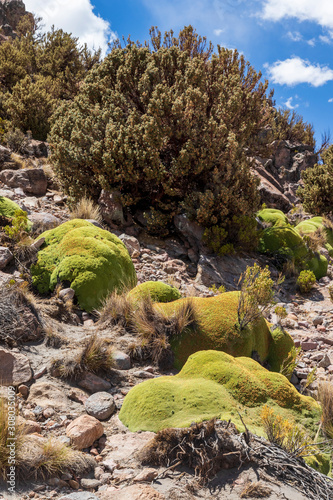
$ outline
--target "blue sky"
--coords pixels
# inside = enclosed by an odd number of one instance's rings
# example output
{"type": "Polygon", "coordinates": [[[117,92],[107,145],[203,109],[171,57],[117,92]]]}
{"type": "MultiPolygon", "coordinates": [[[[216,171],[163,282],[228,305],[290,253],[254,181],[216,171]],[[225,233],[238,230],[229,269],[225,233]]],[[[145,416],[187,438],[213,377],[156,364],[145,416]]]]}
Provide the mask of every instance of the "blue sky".
{"type": "Polygon", "coordinates": [[[105,54],[107,50],[107,42],[114,37],[130,36],[134,40],[143,41],[148,38],[149,28],[153,25],[157,25],[161,31],[173,29],[176,33],[186,25],[192,24],[200,35],[206,36],[215,46],[219,44],[240,51],[256,70],[261,72],[275,90],[276,105],[293,109],[314,125],[317,143],[320,147],[321,135],[326,131],[333,130],[331,119],[333,108],[333,0],[70,0],[25,0],[27,9],[36,12],[43,17],[46,29],[53,24],[72,33],[90,46],[101,46],[105,54]]]}

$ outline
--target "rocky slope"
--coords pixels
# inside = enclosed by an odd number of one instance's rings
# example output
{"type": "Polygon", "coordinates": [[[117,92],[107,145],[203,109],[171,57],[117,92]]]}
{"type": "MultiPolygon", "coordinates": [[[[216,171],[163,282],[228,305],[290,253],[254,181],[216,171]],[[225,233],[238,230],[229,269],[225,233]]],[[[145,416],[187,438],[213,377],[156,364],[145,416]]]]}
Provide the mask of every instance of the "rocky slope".
{"type": "MultiPolygon", "coordinates": [[[[155,435],[150,432],[131,433],[117,417],[125,396],[132,387],[146,379],[158,378],[161,374],[157,367],[147,363],[134,363],[127,354],[134,337],[120,328],[98,322],[96,316],[74,308],[65,308],[69,291],[65,291],[45,297],[35,297],[33,311],[23,303],[20,310],[20,321],[14,318],[6,343],[0,343],[0,377],[4,383],[13,382],[18,388],[19,419],[25,426],[32,441],[52,436],[60,438],[64,443],[74,442],[92,458],[95,466],[89,473],[80,472],[58,476],[54,474],[45,481],[31,479],[18,485],[16,498],[96,500],[117,499],[145,500],[219,498],[238,499],[254,486],[266,492],[266,497],[273,499],[291,499],[322,498],[308,491],[301,483],[293,485],[268,468],[264,451],[258,452],[261,458],[242,465],[240,469],[227,469],[231,465],[226,462],[213,480],[206,484],[197,480],[192,469],[144,465],[138,453],[155,435]],[[114,350],[115,367],[105,378],[88,373],[78,383],[61,380],[53,360],[72,357],[79,353],[84,343],[94,334],[108,341],[114,350]]],[[[147,235],[142,227],[130,221],[121,226],[114,224],[122,209],[105,195],[100,207],[110,225],[104,226],[119,236],[128,248],[136,270],[139,283],[158,280],[177,286],[183,295],[208,297],[215,294],[209,287],[224,284],[228,291],[236,289],[240,274],[257,260],[262,266],[269,262],[266,258],[253,255],[215,257],[200,243],[201,229],[183,217],[177,218],[178,235],[164,240],[155,239],[147,235]]],[[[333,380],[333,334],[332,305],[328,289],[333,273],[319,281],[308,297],[298,295],[293,280],[286,280],[277,297],[288,313],[283,323],[305,354],[296,369],[292,381],[300,390],[312,369],[317,367],[317,379],[308,389],[315,392],[319,380],[333,380]]],[[[0,174],[0,194],[14,201],[28,213],[35,231],[41,232],[68,220],[70,216],[65,197],[58,189],[50,174],[46,158],[36,158],[34,147],[43,149],[42,145],[31,144],[31,157],[20,158],[2,149],[2,166],[0,174]]],[[[6,314],[9,293],[7,286],[13,279],[18,283],[23,281],[18,261],[5,246],[0,251],[0,280],[1,286],[0,313],[6,314]]],[[[280,157],[288,156],[286,163],[289,168],[286,178],[295,185],[299,180],[299,165],[296,156],[302,154],[304,162],[314,161],[306,148],[301,154],[284,143],[280,157]]],[[[238,437],[232,448],[236,454],[250,445],[238,437]]],[[[1,487],[0,498],[15,498],[9,495],[5,485],[1,487]]],[[[273,324],[276,320],[272,311],[269,317],[273,324]]],[[[7,391],[2,386],[2,392],[6,397],[7,391]]],[[[273,276],[277,272],[271,265],[273,276]]]]}

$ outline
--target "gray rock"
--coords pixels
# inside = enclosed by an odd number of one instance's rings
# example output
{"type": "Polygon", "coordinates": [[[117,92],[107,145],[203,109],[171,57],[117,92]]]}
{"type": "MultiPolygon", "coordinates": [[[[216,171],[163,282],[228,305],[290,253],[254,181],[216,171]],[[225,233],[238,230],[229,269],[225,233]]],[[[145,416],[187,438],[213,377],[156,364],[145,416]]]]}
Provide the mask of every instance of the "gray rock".
{"type": "Polygon", "coordinates": [[[131,364],[130,355],[129,357],[126,353],[119,351],[117,351],[113,353],[113,360],[115,364],[116,369],[121,370],[128,370],[131,368],[131,364]]]}
{"type": "Polygon", "coordinates": [[[103,229],[103,228],[102,224],[94,219],[86,219],[86,221],[91,223],[97,227],[101,229],[103,229]]]}
{"type": "Polygon", "coordinates": [[[66,496],[62,496],[58,499],[61,500],[99,500],[99,498],[97,496],[90,492],[77,492],[73,493],[64,495],[66,496]]]}
{"type": "Polygon", "coordinates": [[[119,235],[119,239],[121,239],[125,245],[131,257],[135,258],[139,256],[141,250],[139,241],[134,237],[126,234],[119,235]]]}
{"type": "Polygon", "coordinates": [[[32,249],[37,251],[45,242],[45,237],[41,237],[43,238],[40,238],[31,245],[31,247],[32,249]]]}
{"type": "Polygon", "coordinates": [[[13,191],[6,189],[0,189],[0,196],[8,198],[12,200],[16,199],[15,198],[15,193],[13,191]]]}
{"type": "Polygon", "coordinates": [[[98,201],[101,211],[102,216],[105,221],[110,224],[114,224],[123,225],[125,221],[124,217],[123,208],[121,201],[121,193],[117,191],[110,192],[102,190],[98,201]]]}
{"type": "Polygon", "coordinates": [[[324,317],[320,315],[317,315],[317,316],[313,318],[313,325],[316,326],[321,325],[323,323],[324,319],[324,317]]]}
{"type": "Polygon", "coordinates": [[[2,348],[0,348],[0,380],[2,385],[7,386],[18,386],[26,383],[30,381],[32,377],[32,371],[30,365],[29,359],[25,355],[18,353],[2,348]]]}
{"type": "Polygon", "coordinates": [[[195,222],[191,221],[184,215],[176,215],[174,218],[174,222],[175,226],[182,235],[183,234],[187,240],[190,236],[199,242],[201,242],[202,236],[203,236],[204,228],[195,222]]]}
{"type": "Polygon", "coordinates": [[[10,161],[11,155],[11,151],[7,148],[3,146],[0,145],[0,164],[6,162],[10,161]]]}
{"type": "Polygon", "coordinates": [[[21,188],[25,194],[30,194],[38,196],[44,196],[46,192],[47,188],[47,179],[43,169],[39,168],[32,168],[34,169],[14,170],[3,170],[0,174],[0,180],[5,184],[10,187],[17,188],[21,188]]]}
{"type": "Polygon", "coordinates": [[[75,295],[75,291],[71,288],[66,288],[62,290],[61,290],[59,294],[59,298],[60,298],[64,301],[71,300],[73,299],[75,295]]]}
{"type": "Polygon", "coordinates": [[[80,380],[78,384],[80,387],[85,389],[92,393],[95,393],[108,390],[111,388],[111,384],[107,381],[91,373],[86,373],[83,379],[80,380]]]}
{"type": "Polygon", "coordinates": [[[52,229],[56,227],[61,224],[61,220],[51,214],[42,212],[40,213],[35,213],[30,215],[29,218],[33,225],[32,230],[35,231],[39,229],[40,229],[42,233],[44,230],[52,229]]]}
{"type": "Polygon", "coordinates": [[[13,258],[13,255],[11,251],[6,247],[0,247],[0,270],[2,270],[10,263],[13,258]]]}
{"type": "Polygon", "coordinates": [[[331,361],[327,354],[325,354],[323,358],[318,364],[318,366],[323,368],[327,368],[331,365],[331,361]]]}
{"type": "Polygon", "coordinates": [[[81,481],[81,485],[83,489],[97,489],[102,484],[101,481],[100,481],[96,479],[87,479],[83,478],[81,481]]]}
{"type": "Polygon", "coordinates": [[[113,414],[116,409],[116,406],[113,399],[112,395],[106,392],[97,392],[90,396],[86,401],[84,405],[86,410],[88,414],[100,420],[104,420],[108,418],[113,414]]]}

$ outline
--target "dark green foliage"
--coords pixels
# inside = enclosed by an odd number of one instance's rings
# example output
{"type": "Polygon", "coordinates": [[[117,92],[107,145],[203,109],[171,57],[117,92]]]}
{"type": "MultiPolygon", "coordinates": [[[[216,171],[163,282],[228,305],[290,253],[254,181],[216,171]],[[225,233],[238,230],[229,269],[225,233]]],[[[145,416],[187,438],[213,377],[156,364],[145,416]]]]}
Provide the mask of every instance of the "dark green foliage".
{"type": "Polygon", "coordinates": [[[298,115],[295,111],[291,111],[287,109],[282,110],[280,109],[277,110],[273,108],[272,123],[272,140],[288,140],[295,143],[301,143],[313,146],[315,146],[314,131],[312,125],[304,122],[302,116],[298,115]]]}
{"type": "Polygon", "coordinates": [[[310,168],[302,172],[302,178],[305,186],[298,189],[297,194],[300,198],[303,204],[305,210],[313,214],[320,215],[327,214],[333,211],[333,146],[329,146],[321,156],[324,164],[317,164],[312,168],[310,168]]]}
{"type": "Polygon", "coordinates": [[[234,215],[251,217],[258,203],[257,182],[250,173],[249,162],[245,156],[244,146],[255,152],[257,132],[271,120],[271,107],[266,95],[267,83],[260,83],[261,76],[237,52],[218,47],[217,53],[212,53],[212,46],[206,46],[206,40],[198,36],[192,27],[186,27],[176,39],[172,33],[167,33],[163,42],[159,32],[151,30],[151,45],[140,46],[129,40],[124,49],[117,43],[103,62],[89,73],[74,102],[66,102],[56,113],[50,138],[56,170],[66,191],[74,197],[79,197],[87,190],[97,196],[101,188],[120,190],[124,206],[143,209],[151,231],[165,234],[174,214],[184,209],[190,218],[207,227],[223,226],[228,233],[234,215]]]}
{"type": "Polygon", "coordinates": [[[44,35],[40,35],[38,25],[41,20],[29,15],[21,19],[17,29],[20,36],[14,40],[10,40],[0,44],[0,117],[9,120],[11,128],[18,128],[23,132],[31,131],[34,138],[45,140],[50,128],[50,118],[55,108],[63,99],[73,99],[78,90],[79,83],[85,76],[88,70],[99,61],[100,52],[91,55],[86,46],[80,48],[77,38],[60,30],[53,29],[44,35]]]}

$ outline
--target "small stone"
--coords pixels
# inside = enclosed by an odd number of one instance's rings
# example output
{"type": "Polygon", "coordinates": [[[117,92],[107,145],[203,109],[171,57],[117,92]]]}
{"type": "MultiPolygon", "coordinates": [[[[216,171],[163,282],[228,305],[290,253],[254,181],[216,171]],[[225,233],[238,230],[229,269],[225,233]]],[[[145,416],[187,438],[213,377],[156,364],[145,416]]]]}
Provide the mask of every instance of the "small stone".
{"type": "Polygon", "coordinates": [[[321,325],[318,325],[317,327],[317,331],[324,333],[327,331],[325,326],[321,325]]]}
{"type": "Polygon", "coordinates": [[[313,325],[315,326],[320,325],[323,323],[324,319],[324,317],[320,315],[318,315],[314,317],[312,321],[313,321],[313,325]]]}
{"type": "Polygon", "coordinates": [[[72,479],[70,480],[69,481],[69,485],[71,488],[76,490],[79,489],[80,486],[78,482],[72,479]]]}
{"type": "Polygon", "coordinates": [[[47,409],[43,410],[43,416],[47,419],[54,415],[55,412],[53,408],[45,408],[47,409]]]}
{"type": "Polygon", "coordinates": [[[325,354],[323,358],[319,363],[318,366],[322,368],[327,368],[331,365],[331,361],[327,354],[325,354]]]}
{"type": "Polygon", "coordinates": [[[100,392],[109,390],[111,388],[111,384],[107,381],[91,373],[87,373],[81,381],[79,381],[78,385],[92,393],[100,392]]]}
{"type": "Polygon", "coordinates": [[[0,246],[0,270],[4,269],[12,260],[13,259],[13,255],[11,251],[6,247],[4,247],[0,246]]]}
{"type": "Polygon", "coordinates": [[[309,327],[309,323],[306,321],[299,321],[298,324],[299,328],[303,328],[308,329],[309,327]]]}
{"type": "Polygon", "coordinates": [[[74,388],[76,389],[71,390],[69,394],[68,395],[69,399],[71,399],[71,400],[81,404],[84,404],[88,398],[88,397],[84,392],[79,389],[78,389],[74,388]]]}
{"type": "Polygon", "coordinates": [[[61,477],[62,480],[64,481],[68,481],[72,479],[74,477],[69,473],[63,473],[61,477]]]}
{"type": "Polygon", "coordinates": [[[309,341],[307,342],[302,342],[301,345],[303,351],[315,350],[318,349],[318,343],[309,341]]]}
{"type": "Polygon", "coordinates": [[[319,353],[315,353],[311,355],[311,359],[316,362],[317,362],[321,361],[324,357],[324,353],[318,352],[319,353]]]}
{"type": "Polygon", "coordinates": [[[104,432],[103,426],[100,421],[93,417],[88,415],[84,415],[77,418],[66,428],[66,434],[71,440],[73,446],[79,449],[83,449],[92,446],[95,440],[101,437],[104,432]]]}
{"type": "Polygon", "coordinates": [[[134,237],[126,234],[121,234],[119,237],[120,240],[122,240],[126,247],[131,257],[134,258],[139,256],[141,250],[139,241],[134,237]]]}
{"type": "Polygon", "coordinates": [[[42,377],[46,372],[47,374],[47,367],[45,366],[41,368],[36,372],[34,374],[34,379],[38,379],[42,377]]]}
{"type": "Polygon", "coordinates": [[[129,357],[126,353],[119,351],[115,351],[113,354],[113,360],[115,364],[115,368],[119,370],[129,370],[131,367],[131,362],[130,355],[129,357]]]}
{"type": "Polygon", "coordinates": [[[327,367],[328,372],[331,374],[333,373],[333,365],[331,365],[327,367]]]}
{"type": "Polygon", "coordinates": [[[71,300],[73,299],[75,295],[75,291],[71,288],[66,288],[62,290],[61,290],[59,294],[59,298],[63,300],[64,301],[71,300]]]}
{"type": "Polygon", "coordinates": [[[20,385],[18,388],[19,393],[25,398],[27,398],[29,396],[29,392],[30,390],[28,386],[24,385],[20,385]]]}
{"type": "Polygon", "coordinates": [[[148,469],[145,469],[140,473],[132,480],[135,482],[151,482],[157,477],[158,473],[156,470],[157,469],[150,468],[146,468],[148,469]]]}
{"type": "Polygon", "coordinates": [[[102,464],[105,468],[106,469],[112,473],[116,469],[117,465],[117,463],[111,459],[107,459],[103,461],[102,464]]]}
{"type": "Polygon", "coordinates": [[[90,490],[96,490],[101,484],[101,482],[99,480],[95,479],[82,479],[81,481],[81,485],[83,489],[90,490]]]}
{"type": "Polygon", "coordinates": [[[154,378],[154,375],[146,371],[142,370],[134,372],[133,371],[133,375],[139,378],[149,379],[154,378]]]}

